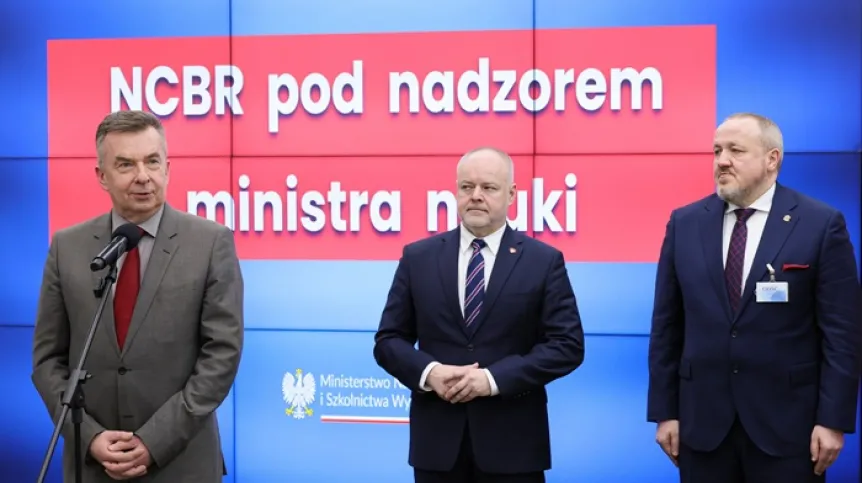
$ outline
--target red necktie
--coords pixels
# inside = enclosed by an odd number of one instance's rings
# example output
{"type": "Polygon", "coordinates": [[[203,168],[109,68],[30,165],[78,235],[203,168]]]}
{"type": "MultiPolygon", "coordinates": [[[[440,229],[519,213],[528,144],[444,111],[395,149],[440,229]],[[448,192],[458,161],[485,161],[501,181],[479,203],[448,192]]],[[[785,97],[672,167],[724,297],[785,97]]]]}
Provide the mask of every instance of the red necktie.
{"type": "Polygon", "coordinates": [[[131,251],[127,252],[125,260],[122,265],[115,289],[114,300],[114,314],[118,345],[121,350],[124,345],[131,321],[134,308],[138,295],[140,284],[140,256],[138,247],[134,247],[131,251]]]}

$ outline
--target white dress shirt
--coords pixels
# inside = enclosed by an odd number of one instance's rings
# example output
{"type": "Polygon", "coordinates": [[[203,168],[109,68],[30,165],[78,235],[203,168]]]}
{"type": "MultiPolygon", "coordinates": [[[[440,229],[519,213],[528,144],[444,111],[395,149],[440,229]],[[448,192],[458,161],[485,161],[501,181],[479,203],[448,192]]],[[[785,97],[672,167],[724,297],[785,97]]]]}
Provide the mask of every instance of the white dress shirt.
{"type": "MultiPolygon", "coordinates": [[[[747,221],[747,236],[744,257],[743,271],[740,291],[744,290],[745,282],[748,278],[755,255],[760,242],[771,207],[775,191],[775,183],[761,196],[748,207],[756,210],[747,221]]],[[[723,225],[723,265],[726,265],[730,242],[734,226],[737,220],[734,210],[742,208],[727,202],[723,225]]]]}
{"type": "MultiPolygon", "coordinates": [[[[473,252],[471,245],[475,237],[463,225],[459,228],[461,233],[458,263],[458,292],[460,308],[463,316],[464,308],[467,270],[469,262],[473,252]]],[[[486,291],[506,226],[506,225],[482,239],[487,244],[480,252],[484,260],[484,286],[486,291]]],[[[440,363],[435,361],[428,364],[421,375],[419,383],[419,387],[426,391],[432,390],[426,384],[427,377],[433,367],[440,363]]],[[[483,369],[488,379],[492,396],[497,395],[499,390],[493,377],[488,369],[483,369]]]]}

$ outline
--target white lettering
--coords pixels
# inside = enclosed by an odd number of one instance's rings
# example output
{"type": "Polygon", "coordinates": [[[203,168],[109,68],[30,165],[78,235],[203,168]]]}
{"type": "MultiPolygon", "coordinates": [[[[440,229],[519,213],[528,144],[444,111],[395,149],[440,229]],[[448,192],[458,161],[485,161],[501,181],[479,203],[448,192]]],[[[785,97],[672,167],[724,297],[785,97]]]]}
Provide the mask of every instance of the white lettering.
{"type": "Polygon", "coordinates": [[[402,394],[392,394],[391,397],[392,403],[392,407],[397,408],[403,408],[407,411],[409,411],[411,403],[411,398],[409,394],[402,394]]]}
{"type": "Polygon", "coordinates": [[[253,231],[298,232],[300,223],[305,231],[314,233],[322,231],[328,224],[337,232],[360,232],[365,224],[363,211],[368,211],[367,218],[377,232],[401,232],[401,191],[378,191],[371,193],[364,191],[344,190],[339,181],[331,181],[327,193],[314,190],[298,193],[298,178],[292,173],[285,178],[286,192],[251,190],[252,183],[248,175],[242,174],[238,178],[238,206],[234,210],[234,199],[230,193],[223,191],[213,194],[203,191],[189,192],[187,198],[187,212],[198,214],[200,207],[204,208],[204,217],[217,222],[217,208],[222,205],[225,213],[225,225],[241,232],[253,231]]]}
{"type": "Polygon", "coordinates": [[[457,96],[464,111],[472,113],[475,112],[487,112],[489,108],[489,102],[490,98],[489,93],[489,59],[485,57],[478,60],[479,67],[477,71],[467,71],[461,75],[458,81],[457,92],[457,96]],[[478,92],[475,98],[471,97],[469,91],[471,85],[475,85],[478,92]]]}
{"type": "Polygon", "coordinates": [[[539,232],[543,231],[546,224],[551,232],[559,232],[563,230],[553,212],[559,200],[562,193],[557,190],[549,191],[548,196],[544,196],[544,178],[535,178],[533,181],[533,207],[534,211],[533,224],[533,232],[539,232]]]}
{"type": "Polygon", "coordinates": [[[332,407],[351,408],[389,408],[391,403],[389,398],[384,396],[377,396],[361,393],[327,393],[322,393],[321,401],[324,406],[332,407]]]}
{"type": "Polygon", "coordinates": [[[515,85],[517,73],[513,70],[493,71],[493,78],[494,82],[500,83],[499,89],[494,99],[493,108],[493,112],[515,112],[517,107],[517,102],[512,99],[508,99],[510,93],[515,85]]]}
{"type": "Polygon", "coordinates": [[[423,89],[422,96],[427,110],[432,113],[449,112],[454,112],[454,97],[453,93],[454,77],[454,73],[451,71],[442,72],[438,71],[432,71],[427,75],[423,84],[423,89]],[[442,89],[442,95],[439,99],[435,97],[434,89],[439,85],[442,89]]]}
{"type": "Polygon", "coordinates": [[[363,114],[363,61],[355,59],[352,63],[352,71],[339,73],[330,85],[329,81],[323,74],[315,72],[310,73],[300,82],[291,73],[273,74],[268,75],[268,128],[270,133],[278,133],[280,129],[279,121],[282,116],[292,116],[300,106],[309,115],[320,115],[327,111],[330,105],[334,106],[337,112],[343,115],[352,114],[363,114]],[[286,99],[282,100],[281,95],[282,90],[286,91],[286,99]],[[345,94],[350,91],[350,98],[345,94]]]}
{"type": "MultiPolygon", "coordinates": [[[[301,229],[313,233],[320,232],[328,226],[335,232],[360,232],[370,227],[379,233],[401,231],[401,192],[396,190],[362,191],[345,189],[340,181],[330,181],[328,190],[324,192],[313,190],[300,191],[298,177],[292,173],[285,177],[286,192],[254,190],[252,181],[247,174],[239,174],[237,183],[238,192],[236,201],[229,191],[208,192],[204,191],[188,191],[187,196],[187,211],[217,222],[221,211],[224,215],[224,224],[231,229],[243,232],[297,232],[301,229]]],[[[519,231],[577,232],[577,219],[578,201],[577,192],[578,178],[573,172],[564,176],[564,189],[546,190],[544,178],[533,178],[530,190],[517,190],[515,204],[515,217],[508,220],[511,227],[519,231]]],[[[428,190],[426,198],[426,231],[432,233],[454,229],[458,223],[456,194],[448,190],[428,190]]]]}
{"type": "MultiPolygon", "coordinates": [[[[577,77],[575,90],[577,103],[584,109],[588,111],[596,111],[600,109],[604,103],[606,98],[607,83],[605,78],[599,69],[590,68],[585,70],[577,77]]],[[[565,101],[563,101],[561,110],[565,109],[565,101]]]]}
{"type": "Polygon", "coordinates": [[[423,105],[427,112],[435,114],[454,112],[456,108],[469,113],[504,112],[516,112],[519,104],[525,110],[531,112],[543,112],[553,101],[553,109],[560,112],[566,110],[568,97],[572,96],[577,106],[586,111],[594,112],[601,109],[610,101],[609,110],[621,111],[625,88],[630,90],[630,109],[643,110],[643,94],[645,83],[649,81],[652,98],[651,110],[663,109],[663,84],[661,74],[655,67],[647,67],[641,70],[630,67],[609,69],[610,83],[605,72],[595,68],[585,68],[579,74],[573,69],[555,69],[552,76],[540,69],[530,69],[520,75],[514,70],[494,70],[488,57],[479,57],[477,69],[458,74],[453,71],[431,71],[422,80],[411,71],[393,72],[389,73],[389,113],[402,113],[402,97],[406,100],[407,112],[418,113],[423,105]]]}
{"type": "Polygon", "coordinates": [[[141,110],[145,107],[158,116],[170,116],[182,105],[182,115],[187,116],[204,116],[214,109],[216,115],[221,116],[228,112],[242,116],[243,111],[239,98],[244,82],[242,71],[233,65],[216,65],[213,69],[213,74],[207,66],[191,65],[182,67],[182,83],[176,71],[168,66],[157,66],[148,72],[144,79],[142,66],[133,66],[131,74],[131,86],[121,67],[110,67],[110,95],[112,113],[121,110],[124,103],[130,110],[141,110]],[[157,89],[163,83],[166,87],[165,92],[157,95],[157,89]],[[176,86],[180,86],[180,92],[176,92],[176,86]]]}
{"type": "MultiPolygon", "coordinates": [[[[513,230],[527,231],[531,219],[533,232],[549,231],[573,233],[577,232],[577,176],[569,172],[564,178],[566,190],[551,190],[545,193],[544,178],[535,178],[532,183],[532,206],[530,206],[530,192],[526,190],[518,190],[516,194],[515,207],[515,218],[507,220],[513,230]],[[564,223],[561,224],[555,213],[562,197],[565,211],[564,223]]],[[[427,192],[426,203],[426,230],[430,233],[453,229],[458,225],[457,202],[453,192],[445,190],[432,190],[427,192]],[[439,227],[441,216],[445,221],[443,228],[439,227]]]]}
{"type": "Polygon", "coordinates": [[[204,211],[203,217],[213,221],[218,221],[217,216],[217,212],[220,205],[224,211],[224,220],[223,224],[232,230],[234,229],[234,201],[230,193],[226,191],[220,191],[214,194],[204,191],[189,191],[187,194],[187,211],[192,214],[199,214],[199,209],[203,207],[204,211]]]}
{"type": "Polygon", "coordinates": [[[319,380],[320,389],[327,388],[352,389],[363,389],[367,390],[374,389],[392,389],[393,385],[392,380],[388,378],[362,377],[358,377],[343,375],[327,374],[321,376],[319,380]]]}
{"type": "Polygon", "coordinates": [[[521,78],[519,85],[519,97],[524,108],[529,111],[534,112],[540,112],[545,109],[551,98],[551,92],[552,88],[550,78],[542,71],[535,68],[524,73],[521,78]],[[531,88],[533,84],[537,85],[538,94],[534,99],[531,94],[531,88]]]}
{"type": "Polygon", "coordinates": [[[631,110],[642,110],[643,82],[648,80],[651,85],[652,102],[651,106],[653,110],[661,110],[663,105],[663,86],[661,74],[658,70],[652,67],[646,68],[639,72],[630,66],[622,69],[617,68],[611,69],[611,80],[612,92],[616,92],[617,95],[611,98],[611,110],[621,110],[621,94],[623,83],[628,82],[631,90],[631,110]]]}
{"type": "Polygon", "coordinates": [[[577,183],[577,178],[575,174],[570,173],[565,176],[565,183],[566,189],[565,193],[566,219],[566,231],[572,233],[577,232],[577,194],[575,190],[577,183]]]}
{"type": "Polygon", "coordinates": [[[428,191],[426,204],[427,208],[427,232],[438,232],[439,217],[439,213],[441,209],[445,210],[446,222],[445,224],[446,230],[450,230],[457,226],[458,221],[457,202],[454,194],[450,191],[428,191]]]}
{"type": "Polygon", "coordinates": [[[528,201],[528,192],[525,190],[518,190],[516,193],[516,200],[515,204],[516,208],[516,218],[507,220],[512,230],[527,231],[528,227],[528,218],[529,212],[528,201]]]}

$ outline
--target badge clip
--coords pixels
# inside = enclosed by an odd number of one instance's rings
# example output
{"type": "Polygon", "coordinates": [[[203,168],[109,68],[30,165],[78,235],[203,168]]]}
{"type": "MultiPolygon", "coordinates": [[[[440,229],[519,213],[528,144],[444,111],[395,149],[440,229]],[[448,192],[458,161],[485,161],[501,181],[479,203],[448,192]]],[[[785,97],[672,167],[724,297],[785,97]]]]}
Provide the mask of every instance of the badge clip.
{"type": "Polygon", "coordinates": [[[766,266],[769,273],[770,278],[769,282],[776,282],[775,275],[775,271],[771,264],[767,263],[766,266]]]}

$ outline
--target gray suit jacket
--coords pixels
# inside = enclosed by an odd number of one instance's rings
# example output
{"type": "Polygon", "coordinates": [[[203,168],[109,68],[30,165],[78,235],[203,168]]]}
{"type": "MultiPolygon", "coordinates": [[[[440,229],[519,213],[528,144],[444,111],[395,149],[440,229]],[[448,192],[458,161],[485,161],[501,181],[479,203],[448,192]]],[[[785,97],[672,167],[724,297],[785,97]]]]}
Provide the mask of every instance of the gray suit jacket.
{"type": "MultiPolygon", "coordinates": [[[[224,226],[196,216],[174,210],[166,205],[143,279],[124,349],[118,348],[111,298],[107,304],[84,368],[93,376],[84,385],[86,412],[82,426],[83,453],[87,454],[91,440],[105,429],[134,431],[149,449],[153,463],[142,482],[159,483],[219,483],[225,471],[215,410],[223,401],[232,386],[239,365],[243,341],[243,282],[232,232],[224,226]]],[[[61,397],[68,375],[77,363],[99,302],[93,291],[103,273],[90,272],[89,263],[111,240],[111,216],[107,214],[54,233],[45,265],[35,328],[32,379],[56,425],[61,411],[61,397]]],[[[70,413],[63,429],[64,446],[63,459],[65,482],[73,482],[73,432],[70,413]]],[[[112,482],[100,465],[87,455],[84,471],[84,482],[112,482]]]]}

